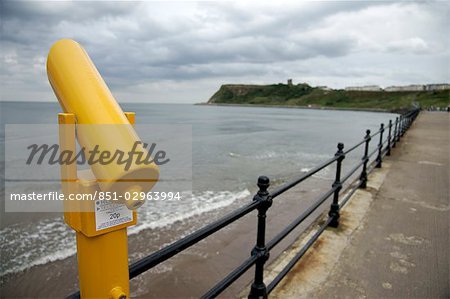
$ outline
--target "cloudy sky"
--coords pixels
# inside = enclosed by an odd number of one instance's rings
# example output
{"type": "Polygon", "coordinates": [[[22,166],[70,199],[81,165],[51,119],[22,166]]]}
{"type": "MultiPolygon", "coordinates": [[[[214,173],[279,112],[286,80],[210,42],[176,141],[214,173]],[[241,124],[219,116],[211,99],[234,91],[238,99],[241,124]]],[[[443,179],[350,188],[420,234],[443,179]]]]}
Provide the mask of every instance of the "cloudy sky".
{"type": "Polygon", "coordinates": [[[2,0],[0,5],[1,21],[0,54],[1,101],[56,101],[47,79],[45,66],[47,53],[52,43],[62,38],[72,38],[84,46],[119,102],[146,102],[189,103],[206,101],[222,84],[233,83],[262,84],[284,82],[291,77],[295,83],[306,82],[312,85],[325,85],[335,88],[357,85],[376,84],[382,86],[422,83],[437,83],[450,82],[450,6],[447,1],[433,2],[342,1],[286,2],[239,1],[189,2],[65,2],[45,1],[23,2],[2,0]]]}

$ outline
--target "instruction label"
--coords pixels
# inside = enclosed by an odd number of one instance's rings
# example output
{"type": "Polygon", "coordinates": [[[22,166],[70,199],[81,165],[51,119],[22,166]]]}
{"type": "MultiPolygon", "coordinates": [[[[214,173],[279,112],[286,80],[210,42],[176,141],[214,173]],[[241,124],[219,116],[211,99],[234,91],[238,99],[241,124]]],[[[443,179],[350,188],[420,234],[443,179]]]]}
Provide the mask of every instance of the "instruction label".
{"type": "Polygon", "coordinates": [[[97,231],[120,225],[129,222],[133,221],[133,215],[132,211],[127,208],[125,204],[119,204],[108,201],[100,200],[95,201],[95,209],[96,231],[97,231]]]}

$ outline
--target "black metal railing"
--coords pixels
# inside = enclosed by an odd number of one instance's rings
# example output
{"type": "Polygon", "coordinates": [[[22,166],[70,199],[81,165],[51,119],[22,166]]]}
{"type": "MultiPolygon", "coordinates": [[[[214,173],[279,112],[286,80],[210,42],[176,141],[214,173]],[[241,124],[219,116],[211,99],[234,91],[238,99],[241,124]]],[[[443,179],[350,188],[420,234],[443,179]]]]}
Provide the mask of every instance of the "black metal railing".
{"type": "MultiPolygon", "coordinates": [[[[267,298],[268,294],[274,289],[314,243],[328,226],[339,227],[340,211],[358,188],[366,188],[369,174],[376,168],[381,168],[384,156],[391,154],[391,148],[394,148],[419,114],[420,109],[415,109],[397,117],[393,123],[391,119],[386,128],[382,123],[379,130],[372,134],[368,129],[362,141],[344,151],[344,143],[338,143],[338,149],[333,157],[291,181],[278,187],[274,190],[269,191],[270,181],[267,176],[259,176],[257,185],[259,189],[252,202],[228,214],[222,218],[167,246],[131,264],[129,268],[129,277],[132,279],[144,272],[158,265],[255,210],[258,210],[257,223],[257,238],[256,243],[249,257],[223,279],[204,294],[201,298],[213,298],[217,296],[253,266],[255,265],[254,279],[249,292],[248,298],[267,298]],[[272,206],[273,200],[277,197],[335,162],[336,162],[336,172],[334,181],[330,189],[317,198],[314,203],[274,237],[266,243],[266,212],[272,206]],[[266,287],[264,280],[264,266],[269,257],[270,251],[324,203],[330,196],[333,196],[327,219],[292,259],[266,287]],[[363,158],[349,171],[342,176],[342,165],[346,155],[358,148],[364,144],[363,158]],[[340,200],[340,194],[344,184],[362,167],[361,173],[354,182],[350,184],[344,197],[340,200]],[[375,149],[370,153],[370,141],[379,134],[379,141],[375,149]],[[386,130],[388,130],[387,139],[383,137],[386,130]],[[376,159],[370,160],[377,153],[376,159]]],[[[77,292],[67,298],[78,298],[81,294],[77,292]]]]}

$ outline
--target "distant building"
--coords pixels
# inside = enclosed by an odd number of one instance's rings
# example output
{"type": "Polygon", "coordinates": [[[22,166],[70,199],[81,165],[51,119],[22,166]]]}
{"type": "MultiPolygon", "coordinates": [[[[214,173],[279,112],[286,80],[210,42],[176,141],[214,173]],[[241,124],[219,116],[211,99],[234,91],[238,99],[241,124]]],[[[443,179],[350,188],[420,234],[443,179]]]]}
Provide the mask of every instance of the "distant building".
{"type": "Polygon", "coordinates": [[[288,79],[287,81],[287,85],[290,86],[294,85],[293,84],[292,79],[288,79]]]}
{"type": "Polygon", "coordinates": [[[385,89],[386,92],[405,91],[422,91],[426,90],[425,87],[425,85],[409,85],[405,86],[390,86],[386,88],[385,89]]]}
{"type": "Polygon", "coordinates": [[[429,91],[442,90],[450,90],[450,84],[427,84],[429,85],[425,85],[425,90],[429,91]]]}
{"type": "Polygon", "coordinates": [[[377,85],[370,85],[366,86],[362,86],[346,87],[345,90],[348,91],[382,91],[382,88],[377,85]]]}

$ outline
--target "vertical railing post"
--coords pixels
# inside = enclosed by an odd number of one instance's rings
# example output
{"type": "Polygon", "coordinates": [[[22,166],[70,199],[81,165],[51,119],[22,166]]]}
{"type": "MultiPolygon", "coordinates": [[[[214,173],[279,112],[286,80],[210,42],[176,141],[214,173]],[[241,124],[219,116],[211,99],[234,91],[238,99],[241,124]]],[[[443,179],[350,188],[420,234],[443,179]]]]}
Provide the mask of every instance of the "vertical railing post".
{"type": "Polygon", "coordinates": [[[409,113],[407,117],[406,130],[404,131],[407,131],[409,129],[410,125],[410,115],[409,113]]]}
{"type": "Polygon", "coordinates": [[[335,180],[332,187],[335,188],[333,200],[328,214],[332,219],[329,225],[336,228],[339,224],[340,213],[339,200],[339,193],[342,188],[342,184],[340,180],[341,178],[341,174],[342,162],[346,156],[343,152],[344,144],[339,142],[337,146],[338,150],[334,156],[338,157],[336,167],[336,173],[335,180]]]}
{"type": "Polygon", "coordinates": [[[406,130],[406,115],[402,116],[402,125],[401,136],[402,138],[406,130]]]}
{"type": "Polygon", "coordinates": [[[405,134],[409,126],[408,125],[409,115],[407,115],[409,114],[405,115],[405,122],[403,134],[404,136],[404,132],[405,134]]]}
{"type": "Polygon", "coordinates": [[[267,190],[270,184],[269,178],[265,176],[260,176],[257,183],[259,190],[252,200],[259,202],[258,208],[258,215],[257,238],[256,245],[250,254],[257,256],[257,260],[255,266],[255,271],[254,282],[252,283],[250,292],[248,296],[249,299],[260,298],[267,298],[267,291],[266,286],[264,283],[264,265],[269,257],[269,252],[265,245],[266,223],[266,213],[272,204],[272,199],[267,190]]]}
{"type": "Polygon", "coordinates": [[[399,142],[401,138],[402,127],[403,123],[403,115],[400,115],[399,122],[398,133],[397,138],[397,142],[399,142]]]}
{"type": "Polygon", "coordinates": [[[389,120],[389,130],[388,130],[387,151],[386,155],[389,156],[390,156],[391,152],[391,134],[392,124],[392,120],[389,120]]]}
{"type": "Polygon", "coordinates": [[[366,130],[365,143],[364,155],[362,159],[363,159],[364,163],[363,164],[363,168],[361,173],[360,178],[361,183],[360,188],[366,188],[367,184],[367,166],[369,158],[368,156],[369,144],[370,140],[371,142],[371,138],[370,134],[371,132],[370,130],[366,130]]]}
{"type": "Polygon", "coordinates": [[[376,168],[381,168],[382,166],[382,152],[383,138],[384,126],[383,122],[380,126],[380,136],[378,148],[378,155],[376,159],[376,168]]]}
{"type": "Polygon", "coordinates": [[[408,115],[405,115],[405,123],[403,132],[403,136],[405,132],[406,133],[408,126],[408,117],[409,119],[408,115]]]}
{"type": "Polygon", "coordinates": [[[396,117],[395,124],[395,126],[393,136],[393,143],[392,147],[394,148],[396,147],[397,135],[398,118],[399,117],[396,117]]]}

